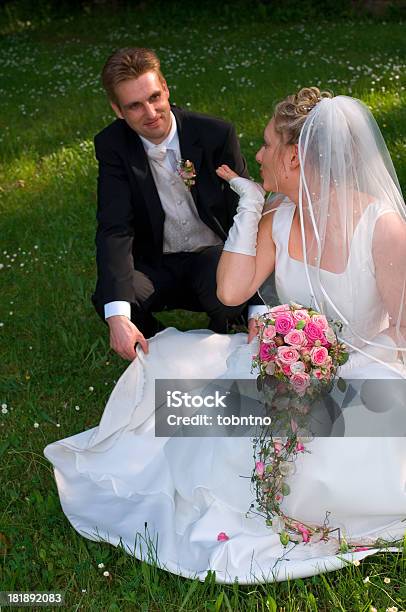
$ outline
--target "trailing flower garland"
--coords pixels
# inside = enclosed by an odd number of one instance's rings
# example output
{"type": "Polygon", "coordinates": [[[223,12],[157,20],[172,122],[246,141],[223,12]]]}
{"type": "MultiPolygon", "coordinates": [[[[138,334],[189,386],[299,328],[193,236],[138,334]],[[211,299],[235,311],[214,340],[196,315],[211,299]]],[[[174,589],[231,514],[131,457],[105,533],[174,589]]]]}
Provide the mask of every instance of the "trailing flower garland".
{"type": "MultiPolygon", "coordinates": [[[[365,542],[347,542],[338,528],[330,528],[328,524],[328,511],[323,525],[307,523],[285,514],[281,506],[285,496],[291,492],[286,479],[296,472],[295,460],[300,453],[311,453],[305,445],[313,439],[306,426],[311,406],[332,389],[339,366],[349,360],[345,345],[338,341],[335,330],[342,331],[341,321],[329,322],[325,316],[314,310],[292,302],[271,308],[269,312],[258,317],[259,349],[252,362],[253,368],[259,368],[258,387],[263,393],[266,408],[271,412],[272,426],[263,429],[260,435],[254,438],[254,456],[255,466],[250,477],[255,489],[258,514],[264,517],[266,522],[279,535],[282,546],[287,546],[289,542],[300,543],[332,541],[336,544],[336,551],[341,553],[387,547],[388,543],[381,539],[365,542]],[[335,531],[339,537],[332,536],[335,531]]],[[[338,386],[342,391],[344,382],[338,378],[338,386]]],[[[255,512],[253,502],[249,512],[255,512]]]]}

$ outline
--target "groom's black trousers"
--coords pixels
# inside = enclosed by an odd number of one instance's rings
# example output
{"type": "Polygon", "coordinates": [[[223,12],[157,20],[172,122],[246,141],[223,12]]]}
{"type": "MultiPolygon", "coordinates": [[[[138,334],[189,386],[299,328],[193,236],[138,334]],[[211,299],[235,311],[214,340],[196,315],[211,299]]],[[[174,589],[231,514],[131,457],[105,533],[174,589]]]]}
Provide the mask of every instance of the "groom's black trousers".
{"type": "MultiPolygon", "coordinates": [[[[246,324],[247,305],[243,304],[239,306],[225,306],[218,299],[216,295],[216,272],[223,245],[208,247],[201,251],[193,253],[183,252],[163,255],[160,264],[154,265],[141,259],[135,262],[136,290],[135,300],[131,306],[131,320],[148,339],[164,327],[151,313],[174,309],[183,309],[200,312],[206,312],[209,317],[209,328],[218,333],[228,333],[231,324],[246,324]]],[[[100,317],[104,320],[104,305],[98,302],[96,296],[92,296],[92,301],[100,317]]],[[[253,299],[255,304],[261,301],[253,299]]]]}

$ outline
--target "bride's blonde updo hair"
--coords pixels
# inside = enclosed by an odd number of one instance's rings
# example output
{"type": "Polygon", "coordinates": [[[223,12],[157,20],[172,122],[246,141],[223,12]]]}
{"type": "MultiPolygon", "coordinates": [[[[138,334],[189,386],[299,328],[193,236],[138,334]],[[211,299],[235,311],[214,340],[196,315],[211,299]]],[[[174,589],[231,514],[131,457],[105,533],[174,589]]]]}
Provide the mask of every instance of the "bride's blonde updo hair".
{"type": "Polygon", "coordinates": [[[284,144],[289,145],[298,144],[300,133],[309,113],[314,107],[319,102],[324,98],[332,98],[333,96],[329,91],[321,91],[316,87],[306,87],[301,89],[298,93],[288,96],[276,105],[273,117],[275,130],[281,137],[284,144]]]}

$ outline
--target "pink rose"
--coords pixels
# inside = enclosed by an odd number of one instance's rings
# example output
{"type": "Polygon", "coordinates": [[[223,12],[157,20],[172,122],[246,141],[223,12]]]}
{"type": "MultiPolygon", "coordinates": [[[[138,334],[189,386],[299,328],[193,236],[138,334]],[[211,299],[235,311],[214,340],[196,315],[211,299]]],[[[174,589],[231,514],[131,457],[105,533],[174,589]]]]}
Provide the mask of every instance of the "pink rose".
{"type": "Polygon", "coordinates": [[[273,325],[268,325],[263,331],[262,336],[262,340],[263,342],[268,343],[272,341],[276,334],[275,326],[273,325]]]}
{"type": "Polygon", "coordinates": [[[301,534],[303,538],[303,542],[309,542],[310,537],[310,533],[308,529],[303,525],[302,524],[298,524],[297,527],[298,530],[301,534]]]}
{"type": "Polygon", "coordinates": [[[292,375],[290,381],[294,388],[296,392],[300,393],[304,393],[310,384],[310,376],[306,373],[297,373],[292,375]]]}
{"type": "Polygon", "coordinates": [[[285,375],[290,377],[292,373],[291,370],[291,366],[288,364],[281,364],[281,366],[282,370],[285,375]]]}
{"type": "Polygon", "coordinates": [[[324,374],[320,368],[317,368],[313,370],[313,374],[318,380],[322,380],[324,378],[324,374]]]}
{"type": "Polygon", "coordinates": [[[328,349],[331,345],[326,338],[324,333],[323,331],[323,336],[320,341],[322,345],[327,347],[328,349]]]}
{"type": "Polygon", "coordinates": [[[290,365],[290,364],[294,363],[299,360],[299,355],[298,351],[294,348],[289,347],[285,346],[280,346],[282,347],[278,347],[278,358],[282,364],[290,365]]]}
{"type": "Polygon", "coordinates": [[[311,321],[317,325],[322,331],[326,331],[329,327],[328,321],[327,320],[325,316],[320,314],[316,314],[318,315],[314,315],[311,317],[311,321]]]}
{"type": "Polygon", "coordinates": [[[269,344],[265,343],[261,343],[260,347],[259,356],[261,361],[270,361],[274,359],[274,355],[272,353],[272,348],[269,344]]]}
{"type": "Polygon", "coordinates": [[[305,447],[301,442],[297,442],[296,445],[296,451],[299,452],[304,452],[305,448],[305,447]]]}
{"type": "Polygon", "coordinates": [[[336,342],[336,337],[335,333],[331,327],[328,327],[327,330],[324,330],[324,333],[327,341],[331,344],[337,343],[336,342]]]}
{"type": "Polygon", "coordinates": [[[316,340],[320,340],[325,337],[324,336],[323,332],[318,325],[311,321],[307,323],[306,324],[304,328],[304,332],[306,336],[309,341],[314,343],[316,340]]]}
{"type": "Polygon", "coordinates": [[[292,329],[293,329],[295,324],[292,317],[290,313],[286,313],[284,314],[280,314],[276,316],[275,323],[275,328],[277,333],[284,335],[288,333],[292,329]]]}
{"type": "Polygon", "coordinates": [[[281,442],[274,442],[274,450],[275,454],[279,454],[283,448],[283,446],[281,442]]]}
{"type": "Polygon", "coordinates": [[[291,312],[292,316],[295,322],[303,321],[307,322],[310,321],[310,317],[307,311],[303,309],[298,309],[291,312]]]}
{"type": "Polygon", "coordinates": [[[299,348],[303,346],[306,342],[306,337],[303,331],[293,329],[287,333],[284,339],[286,344],[288,344],[296,348],[299,348]]]}
{"type": "Polygon", "coordinates": [[[328,352],[326,348],[322,346],[320,347],[315,347],[311,350],[310,354],[312,363],[315,365],[320,366],[324,364],[327,360],[328,356],[328,352]]]}
{"type": "Polygon", "coordinates": [[[264,474],[265,469],[265,465],[264,462],[260,461],[257,461],[255,465],[255,472],[261,479],[264,474]]]}
{"type": "Polygon", "coordinates": [[[290,308],[289,304],[281,304],[283,305],[278,305],[270,309],[270,313],[271,313],[275,316],[279,314],[291,313],[290,312],[290,308]]]}
{"type": "Polygon", "coordinates": [[[229,540],[229,536],[224,532],[220,532],[217,536],[217,540],[220,541],[225,541],[229,540]]]}

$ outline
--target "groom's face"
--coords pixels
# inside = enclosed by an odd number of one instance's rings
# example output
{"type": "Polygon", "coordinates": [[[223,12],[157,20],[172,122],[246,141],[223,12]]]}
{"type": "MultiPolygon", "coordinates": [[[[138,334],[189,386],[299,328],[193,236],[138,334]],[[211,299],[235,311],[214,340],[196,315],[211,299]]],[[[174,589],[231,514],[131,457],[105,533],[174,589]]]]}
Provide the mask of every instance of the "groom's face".
{"type": "Polygon", "coordinates": [[[118,104],[111,103],[113,109],[118,117],[124,119],[135,132],[156,144],[162,142],[170,132],[171,124],[169,93],[166,82],[161,80],[158,74],[154,72],[147,72],[139,77],[121,82],[114,88],[118,104]]]}

